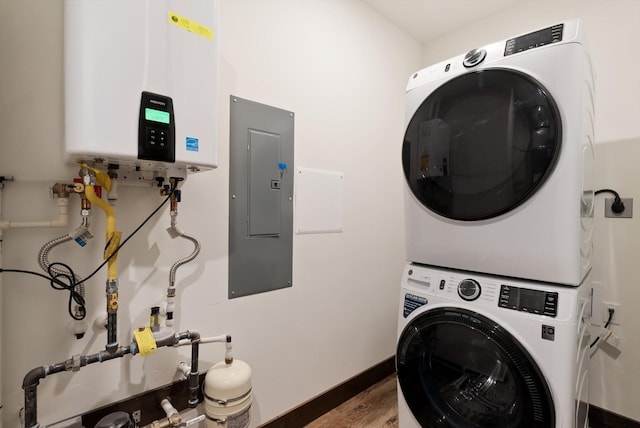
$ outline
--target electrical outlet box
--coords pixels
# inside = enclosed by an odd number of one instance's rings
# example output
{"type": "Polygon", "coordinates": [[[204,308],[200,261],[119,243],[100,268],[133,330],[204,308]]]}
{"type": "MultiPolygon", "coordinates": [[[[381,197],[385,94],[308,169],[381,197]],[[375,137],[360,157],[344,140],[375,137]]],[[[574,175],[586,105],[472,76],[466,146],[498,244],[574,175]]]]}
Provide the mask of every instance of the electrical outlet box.
{"type": "Polygon", "coordinates": [[[633,198],[620,198],[625,207],[624,211],[620,213],[616,213],[612,211],[611,207],[615,200],[614,198],[605,198],[605,218],[632,218],[633,210],[633,198]]]}
{"type": "Polygon", "coordinates": [[[623,317],[623,313],[621,308],[621,304],[617,303],[607,302],[602,302],[602,318],[603,326],[605,322],[606,323],[609,318],[609,308],[613,308],[614,312],[610,326],[611,325],[621,325],[623,317]]]}

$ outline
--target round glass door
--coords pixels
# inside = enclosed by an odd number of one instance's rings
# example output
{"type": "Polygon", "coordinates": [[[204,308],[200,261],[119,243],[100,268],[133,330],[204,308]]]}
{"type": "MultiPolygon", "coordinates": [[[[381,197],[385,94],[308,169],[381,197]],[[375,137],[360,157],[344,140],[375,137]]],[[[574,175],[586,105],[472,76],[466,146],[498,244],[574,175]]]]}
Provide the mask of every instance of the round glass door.
{"type": "Polygon", "coordinates": [[[508,332],[491,320],[474,312],[458,308],[440,308],[420,314],[405,328],[399,340],[396,358],[397,375],[402,393],[413,415],[422,427],[473,428],[555,428],[555,415],[550,390],[540,370],[525,349],[508,332]]]}
{"type": "Polygon", "coordinates": [[[559,154],[561,142],[561,124],[557,106],[546,90],[529,76],[512,70],[491,69],[464,74],[449,81],[438,88],[427,97],[417,110],[408,125],[404,139],[402,156],[404,173],[410,188],[417,199],[433,212],[451,219],[469,221],[486,219],[498,216],[511,210],[523,203],[542,185],[553,169],[559,154]]]}

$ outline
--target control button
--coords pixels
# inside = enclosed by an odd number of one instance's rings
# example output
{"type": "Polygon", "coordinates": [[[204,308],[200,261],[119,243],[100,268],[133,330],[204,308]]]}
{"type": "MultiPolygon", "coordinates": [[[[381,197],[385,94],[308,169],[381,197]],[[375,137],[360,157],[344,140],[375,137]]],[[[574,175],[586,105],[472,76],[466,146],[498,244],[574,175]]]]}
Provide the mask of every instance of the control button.
{"type": "Polygon", "coordinates": [[[441,280],[439,284],[439,289],[442,290],[445,288],[446,282],[445,280],[441,280]]]}

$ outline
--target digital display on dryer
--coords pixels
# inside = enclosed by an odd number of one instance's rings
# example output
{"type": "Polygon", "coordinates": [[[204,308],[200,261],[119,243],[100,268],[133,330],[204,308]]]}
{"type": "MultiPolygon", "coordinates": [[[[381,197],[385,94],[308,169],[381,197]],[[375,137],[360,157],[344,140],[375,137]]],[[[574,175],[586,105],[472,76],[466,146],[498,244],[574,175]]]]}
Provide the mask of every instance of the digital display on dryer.
{"type": "Polygon", "coordinates": [[[499,306],[505,308],[525,312],[550,316],[554,318],[557,314],[558,296],[558,292],[549,292],[515,287],[502,284],[499,299],[499,306]]]}

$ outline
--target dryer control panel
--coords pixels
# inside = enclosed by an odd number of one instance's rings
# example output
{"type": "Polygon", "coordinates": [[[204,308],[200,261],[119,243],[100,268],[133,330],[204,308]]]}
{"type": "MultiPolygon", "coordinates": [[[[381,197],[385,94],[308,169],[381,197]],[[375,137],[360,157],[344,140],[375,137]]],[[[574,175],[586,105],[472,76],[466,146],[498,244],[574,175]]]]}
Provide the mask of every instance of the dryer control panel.
{"type": "Polygon", "coordinates": [[[554,292],[535,290],[511,286],[502,284],[501,288],[498,306],[505,308],[537,314],[541,314],[553,317],[557,316],[558,298],[558,293],[554,292]]]}

